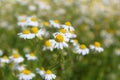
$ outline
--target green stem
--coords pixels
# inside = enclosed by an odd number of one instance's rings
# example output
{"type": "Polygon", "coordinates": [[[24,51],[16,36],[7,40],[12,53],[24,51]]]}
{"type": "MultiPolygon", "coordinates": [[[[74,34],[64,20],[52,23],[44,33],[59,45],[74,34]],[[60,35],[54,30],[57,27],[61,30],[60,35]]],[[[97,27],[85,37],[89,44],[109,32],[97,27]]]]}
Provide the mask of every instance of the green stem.
{"type": "Polygon", "coordinates": [[[61,68],[61,70],[64,70],[64,57],[62,49],[60,52],[59,50],[60,63],[59,61],[61,68]]]}
{"type": "Polygon", "coordinates": [[[1,68],[0,71],[0,79],[3,80],[4,80],[4,70],[3,72],[1,68]]]}

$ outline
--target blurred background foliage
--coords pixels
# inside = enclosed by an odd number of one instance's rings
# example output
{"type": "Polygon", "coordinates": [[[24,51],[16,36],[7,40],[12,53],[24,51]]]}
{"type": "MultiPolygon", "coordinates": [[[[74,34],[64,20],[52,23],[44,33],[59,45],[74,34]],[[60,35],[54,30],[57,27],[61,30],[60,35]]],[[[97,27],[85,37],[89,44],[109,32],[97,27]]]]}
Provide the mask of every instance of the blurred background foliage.
{"type": "MultiPolygon", "coordinates": [[[[35,45],[39,44],[39,49],[37,50],[37,54],[39,58],[40,62],[33,62],[33,65],[31,69],[35,72],[34,68],[41,66],[52,69],[55,73],[57,76],[56,80],[120,80],[120,27],[120,0],[0,0],[0,47],[7,56],[11,55],[11,49],[15,48],[19,49],[20,54],[24,57],[24,51],[23,51],[25,47],[29,47],[31,51],[36,51],[37,46],[35,45]],[[74,32],[77,34],[77,38],[79,41],[79,43],[84,43],[88,46],[94,42],[95,41],[99,41],[101,42],[104,49],[104,52],[100,53],[97,54],[92,52],[89,54],[84,56],[76,54],[74,54],[74,51],[71,51],[72,47],[66,50],[68,54],[64,56],[65,60],[64,61],[64,66],[65,66],[64,70],[61,70],[60,66],[58,66],[58,53],[59,51],[54,50],[56,51],[51,52],[47,51],[43,52],[42,50],[42,46],[45,40],[46,39],[36,41],[34,40],[26,40],[20,39],[17,35],[18,32],[20,32],[20,28],[17,24],[17,16],[22,15],[24,14],[29,16],[33,15],[37,16],[39,23],[39,27],[44,27],[44,22],[51,20],[55,20],[56,19],[60,21],[63,25],[65,21],[70,21],[74,27],[76,31],[74,32]],[[30,43],[33,42],[33,44],[30,43]]],[[[5,66],[4,69],[0,67],[0,78],[4,80],[17,80],[17,78],[13,76],[12,72],[9,68],[11,67],[5,66]]],[[[39,80],[41,79],[39,75],[35,75],[38,76],[32,80],[39,80]]],[[[25,62],[29,67],[32,64],[25,62]]]]}

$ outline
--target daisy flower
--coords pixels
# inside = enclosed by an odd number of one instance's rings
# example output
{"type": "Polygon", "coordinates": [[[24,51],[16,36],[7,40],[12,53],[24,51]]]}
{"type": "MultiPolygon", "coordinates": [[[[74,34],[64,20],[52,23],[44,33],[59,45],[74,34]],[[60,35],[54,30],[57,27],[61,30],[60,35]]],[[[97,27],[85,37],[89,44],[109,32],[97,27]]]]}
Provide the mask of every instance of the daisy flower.
{"type": "Polygon", "coordinates": [[[39,1],[34,2],[37,4],[39,9],[42,10],[50,10],[51,8],[51,7],[48,2],[39,0],[39,1]]]}
{"type": "Polygon", "coordinates": [[[94,42],[94,44],[92,45],[90,45],[90,49],[94,50],[98,52],[103,52],[105,50],[101,47],[101,43],[99,42],[94,42]]]}
{"type": "Polygon", "coordinates": [[[76,46],[76,48],[75,48],[77,53],[80,54],[85,55],[89,53],[89,49],[85,46],[87,45],[81,44],[80,46],[76,46]]]}
{"type": "Polygon", "coordinates": [[[72,46],[79,46],[79,43],[77,39],[73,39],[69,41],[74,45],[72,46]]]}
{"type": "Polygon", "coordinates": [[[55,40],[49,39],[51,40],[47,40],[46,39],[45,44],[43,48],[43,51],[47,50],[47,49],[51,51],[53,51],[54,47],[55,40]]]}
{"type": "Polygon", "coordinates": [[[30,11],[34,11],[38,8],[34,5],[29,5],[28,7],[30,11]]]}
{"type": "Polygon", "coordinates": [[[36,26],[37,27],[39,25],[36,17],[34,16],[30,17],[28,17],[27,20],[27,25],[30,26],[36,26]]]}
{"type": "Polygon", "coordinates": [[[33,27],[32,26],[31,30],[33,37],[37,36],[35,37],[40,37],[44,35],[45,34],[45,30],[44,29],[40,29],[40,31],[37,27],[33,27]]]}
{"type": "Polygon", "coordinates": [[[22,38],[26,39],[30,39],[34,38],[34,34],[31,34],[29,30],[26,29],[25,31],[24,29],[22,33],[18,33],[19,37],[22,38]]]}
{"type": "Polygon", "coordinates": [[[27,23],[26,19],[22,18],[24,19],[19,20],[17,24],[19,24],[17,25],[23,27],[27,25],[27,23]]]}
{"type": "Polygon", "coordinates": [[[74,31],[67,31],[66,29],[62,28],[58,30],[60,31],[59,32],[63,33],[67,38],[75,38],[76,36],[74,33],[74,31]]]}
{"type": "Polygon", "coordinates": [[[15,53],[19,53],[19,51],[16,47],[15,49],[12,49],[12,53],[15,54],[15,53]]]}
{"type": "Polygon", "coordinates": [[[56,28],[60,28],[60,25],[58,20],[50,20],[49,23],[50,21],[50,25],[56,28]]]}
{"type": "Polygon", "coordinates": [[[30,48],[27,46],[26,47],[25,46],[23,50],[25,53],[29,53],[30,52],[30,48]]]}
{"type": "Polygon", "coordinates": [[[69,32],[70,38],[76,38],[78,36],[76,35],[74,30],[70,30],[69,32]]]}
{"type": "Polygon", "coordinates": [[[44,22],[44,26],[48,27],[50,24],[49,22],[44,22]]]}
{"type": "Polygon", "coordinates": [[[62,41],[60,41],[57,39],[58,38],[57,35],[62,35],[64,39],[65,42],[68,42],[69,41],[69,38],[64,33],[61,32],[55,32],[55,33],[53,33],[53,35],[56,41],[58,41],[58,42],[62,42],[62,41]],[[56,38],[57,37],[57,38],[56,38]]]}
{"type": "Polygon", "coordinates": [[[28,17],[26,15],[22,14],[18,16],[17,17],[18,22],[19,21],[23,19],[26,19],[28,17]]]}
{"type": "Polygon", "coordinates": [[[59,32],[63,33],[67,38],[70,38],[70,33],[66,30],[64,28],[60,28],[62,29],[59,29],[59,32]]]}
{"type": "Polygon", "coordinates": [[[36,58],[35,53],[32,52],[29,54],[24,55],[27,57],[27,60],[37,60],[37,56],[36,58]]]}
{"type": "Polygon", "coordinates": [[[63,49],[64,47],[68,47],[67,41],[68,43],[69,39],[62,33],[56,32],[58,33],[54,33],[53,35],[55,39],[54,46],[55,48],[59,49],[63,49]]]}
{"type": "Polygon", "coordinates": [[[39,68],[36,68],[37,73],[43,78],[45,77],[45,70],[42,66],[39,70],[39,68]]]}
{"type": "Polygon", "coordinates": [[[24,58],[17,53],[16,53],[9,57],[10,59],[11,60],[15,63],[20,63],[24,61],[24,58]]]}
{"type": "Polygon", "coordinates": [[[63,28],[67,30],[68,31],[72,31],[70,30],[74,31],[75,30],[72,26],[70,22],[65,22],[64,26],[63,24],[62,27],[63,28]]]}
{"type": "Polygon", "coordinates": [[[56,78],[56,76],[57,75],[53,74],[51,70],[47,70],[45,73],[45,80],[51,80],[56,78]]]}
{"type": "Polygon", "coordinates": [[[34,76],[36,75],[29,70],[25,69],[24,70],[23,69],[19,75],[18,74],[19,80],[32,80],[32,78],[36,77],[34,76]]]}
{"type": "Polygon", "coordinates": [[[17,64],[16,67],[17,70],[20,71],[24,70],[26,65],[22,64],[17,64]]]}
{"type": "Polygon", "coordinates": [[[0,62],[3,63],[9,63],[10,61],[8,57],[6,56],[2,56],[4,57],[0,58],[0,62]]]}

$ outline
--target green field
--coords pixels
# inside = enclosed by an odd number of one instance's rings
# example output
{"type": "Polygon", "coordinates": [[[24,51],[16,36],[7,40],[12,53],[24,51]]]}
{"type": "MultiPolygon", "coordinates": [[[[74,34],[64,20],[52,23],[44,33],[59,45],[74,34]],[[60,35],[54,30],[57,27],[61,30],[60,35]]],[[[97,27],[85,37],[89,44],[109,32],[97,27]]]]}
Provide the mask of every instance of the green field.
{"type": "Polygon", "coordinates": [[[120,80],[120,4],[120,0],[0,0],[0,80],[120,80]]]}

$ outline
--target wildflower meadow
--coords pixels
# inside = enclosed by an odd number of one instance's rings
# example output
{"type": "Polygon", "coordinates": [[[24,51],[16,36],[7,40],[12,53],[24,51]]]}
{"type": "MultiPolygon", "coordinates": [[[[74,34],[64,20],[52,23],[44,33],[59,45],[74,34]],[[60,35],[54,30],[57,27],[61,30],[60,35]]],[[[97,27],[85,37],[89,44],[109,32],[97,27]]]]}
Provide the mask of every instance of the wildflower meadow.
{"type": "Polygon", "coordinates": [[[120,0],[0,0],[0,80],[120,80],[120,0]]]}

